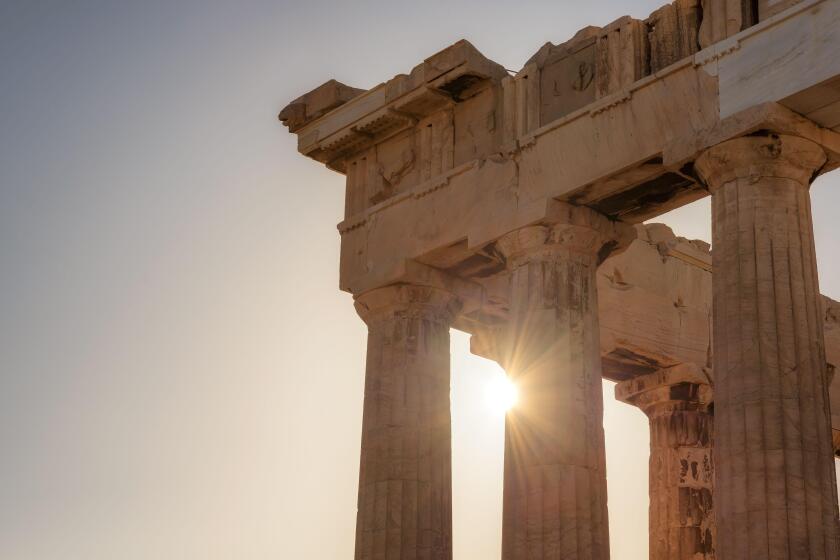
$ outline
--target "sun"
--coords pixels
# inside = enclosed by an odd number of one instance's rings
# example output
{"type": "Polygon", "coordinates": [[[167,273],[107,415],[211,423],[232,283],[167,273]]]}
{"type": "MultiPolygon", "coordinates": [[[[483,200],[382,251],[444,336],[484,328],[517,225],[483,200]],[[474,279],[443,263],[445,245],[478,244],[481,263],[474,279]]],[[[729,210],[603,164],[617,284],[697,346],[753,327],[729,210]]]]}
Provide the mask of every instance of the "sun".
{"type": "Polygon", "coordinates": [[[489,406],[495,411],[503,413],[511,409],[516,403],[518,399],[518,390],[515,384],[504,374],[500,373],[492,378],[489,382],[486,389],[486,399],[489,406]]]}

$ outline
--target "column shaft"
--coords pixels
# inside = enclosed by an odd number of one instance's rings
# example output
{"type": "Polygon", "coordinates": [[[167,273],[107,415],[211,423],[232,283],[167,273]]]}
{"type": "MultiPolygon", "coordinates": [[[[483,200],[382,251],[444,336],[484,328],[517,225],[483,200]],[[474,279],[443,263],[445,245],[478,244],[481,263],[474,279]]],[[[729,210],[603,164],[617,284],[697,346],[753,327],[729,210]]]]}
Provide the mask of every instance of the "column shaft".
{"type": "Polygon", "coordinates": [[[615,233],[614,224],[586,209],[576,209],[575,225],[534,226],[510,234],[498,242],[511,270],[510,328],[504,365],[519,388],[519,403],[507,414],[506,425],[502,560],[600,560],[609,559],[609,550],[602,394],[596,278],[599,251],[615,233]]]}
{"type": "Polygon", "coordinates": [[[355,555],[356,560],[408,559],[452,560],[450,381],[449,328],[458,303],[449,293],[432,288],[401,285],[374,290],[357,299],[356,307],[369,326],[368,338],[355,555]]]}
{"type": "Polygon", "coordinates": [[[788,136],[737,138],[710,149],[697,161],[697,169],[712,192],[714,280],[713,357],[715,381],[716,501],[719,558],[723,560],[762,559],[838,559],[840,552],[837,512],[837,495],[827,389],[827,376],[808,185],[826,159],[821,147],[807,140],[788,136]]]}

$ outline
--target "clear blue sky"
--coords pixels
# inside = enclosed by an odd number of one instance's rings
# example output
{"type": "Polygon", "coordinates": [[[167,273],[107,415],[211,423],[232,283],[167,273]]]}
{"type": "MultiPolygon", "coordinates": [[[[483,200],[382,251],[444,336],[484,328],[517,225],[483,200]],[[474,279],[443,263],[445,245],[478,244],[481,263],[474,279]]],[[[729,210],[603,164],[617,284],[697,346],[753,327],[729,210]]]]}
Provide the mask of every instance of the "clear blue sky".
{"type": "MultiPolygon", "coordinates": [[[[508,68],[517,69],[546,41],[562,42],[586,24],[603,25],[622,15],[647,16],[662,0],[571,2],[490,1],[440,2],[94,1],[0,1],[0,558],[7,560],[185,560],[297,558],[328,560],[352,557],[365,333],[347,295],[337,291],[339,238],[335,227],[343,211],[343,178],[295,154],[295,141],[275,119],[285,103],[332,77],[356,87],[372,87],[462,37],[508,68]]],[[[453,336],[453,397],[455,441],[455,523],[457,560],[498,558],[502,418],[485,407],[479,392],[499,370],[468,354],[466,336],[453,336]]],[[[611,516],[614,560],[646,559],[647,422],[637,410],[607,402],[611,516]]],[[[840,177],[821,179],[813,190],[822,291],[840,299],[840,265],[836,256],[840,177]]],[[[667,218],[680,235],[709,239],[708,205],[702,201],[667,218]]]]}

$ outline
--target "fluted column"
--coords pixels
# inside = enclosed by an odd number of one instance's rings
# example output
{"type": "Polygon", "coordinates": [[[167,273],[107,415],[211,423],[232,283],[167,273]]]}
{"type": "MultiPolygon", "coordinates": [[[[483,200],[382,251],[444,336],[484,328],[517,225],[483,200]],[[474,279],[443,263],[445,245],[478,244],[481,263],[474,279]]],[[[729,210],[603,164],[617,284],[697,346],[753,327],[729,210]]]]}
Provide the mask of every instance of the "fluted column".
{"type": "Polygon", "coordinates": [[[713,195],[713,358],[715,382],[715,428],[717,549],[720,560],[785,559],[837,559],[840,555],[837,500],[827,386],[827,376],[808,184],[827,158],[819,145],[797,137],[770,135],[737,138],[708,149],[696,162],[697,171],[713,195]]]}
{"type": "Polygon", "coordinates": [[[440,289],[408,285],[396,285],[370,291],[357,298],[355,307],[368,326],[368,338],[355,555],[356,560],[406,559],[452,560],[451,436],[450,413],[450,325],[460,305],[453,295],[440,289]]]}
{"type": "Polygon", "coordinates": [[[714,558],[713,480],[711,388],[705,375],[699,367],[685,364],[618,383],[615,390],[617,399],[640,408],[650,419],[649,493],[650,497],[649,522],[649,559],[654,560],[710,560],[714,558]]]}
{"type": "MultiPolygon", "coordinates": [[[[832,440],[835,457],[840,457],[840,430],[834,428],[832,423],[832,440]]],[[[828,378],[828,384],[830,388],[833,381],[833,379],[836,372],[835,367],[831,364],[827,364],[828,378]]]]}
{"type": "Polygon", "coordinates": [[[504,236],[497,244],[511,272],[510,321],[503,364],[519,389],[519,403],[507,414],[506,423],[502,559],[507,560],[600,560],[609,559],[607,504],[596,271],[600,258],[625,229],[590,210],[563,205],[557,225],[528,227],[504,236]]]}

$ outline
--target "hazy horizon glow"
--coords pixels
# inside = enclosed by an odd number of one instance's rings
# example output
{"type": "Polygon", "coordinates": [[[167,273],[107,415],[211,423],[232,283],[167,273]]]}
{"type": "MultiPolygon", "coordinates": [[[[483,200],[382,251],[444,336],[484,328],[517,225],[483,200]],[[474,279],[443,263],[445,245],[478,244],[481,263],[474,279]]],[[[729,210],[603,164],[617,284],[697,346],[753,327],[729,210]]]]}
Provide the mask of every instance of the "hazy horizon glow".
{"type": "MultiPolygon", "coordinates": [[[[542,1],[385,2],[158,0],[142,2],[33,0],[0,4],[0,336],[0,557],[4,560],[259,560],[275,558],[330,560],[352,557],[356,502],[366,334],[349,295],[338,290],[339,237],[335,227],[343,215],[344,178],[296,154],[296,139],[277,122],[276,114],[289,101],[333,77],[354,87],[372,87],[463,37],[507,68],[518,69],[545,41],[562,42],[587,24],[603,25],[627,13],[643,18],[666,0],[542,1]]],[[[455,555],[458,560],[499,558],[504,413],[486,404],[486,389],[502,373],[497,365],[469,354],[467,335],[452,331],[452,391],[455,555]]],[[[647,420],[639,410],[614,401],[610,383],[604,384],[612,559],[647,559],[647,420]]],[[[840,171],[819,180],[812,190],[822,293],[840,300],[840,266],[835,247],[840,235],[840,171]]],[[[709,201],[701,201],[662,217],[680,235],[710,240],[709,201]]]]}

